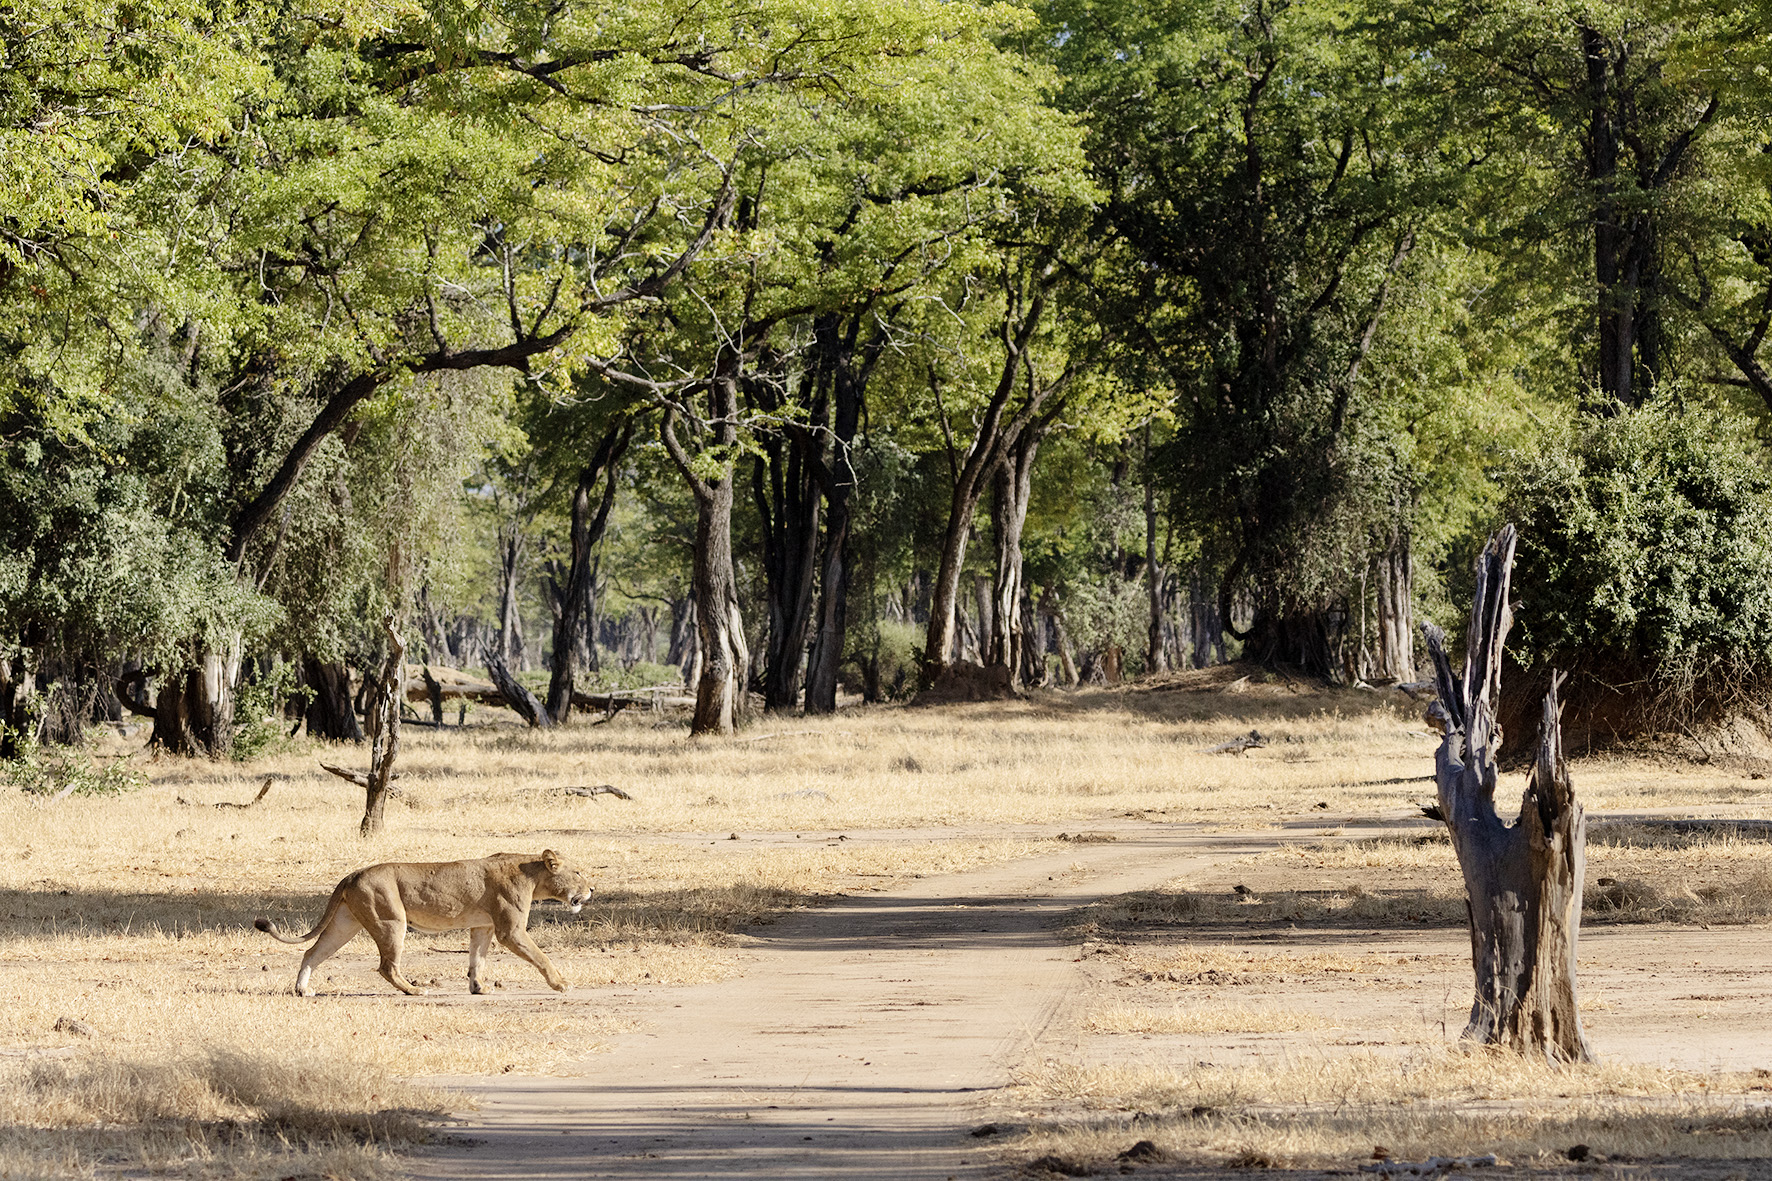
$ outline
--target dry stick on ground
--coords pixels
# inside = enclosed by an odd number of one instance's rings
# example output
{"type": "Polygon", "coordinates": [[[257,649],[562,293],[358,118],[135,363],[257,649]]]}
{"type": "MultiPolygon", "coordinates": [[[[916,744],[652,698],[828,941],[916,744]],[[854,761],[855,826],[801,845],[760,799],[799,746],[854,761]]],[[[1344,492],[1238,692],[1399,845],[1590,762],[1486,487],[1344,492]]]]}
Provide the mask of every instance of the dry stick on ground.
{"type": "Polygon", "coordinates": [[[605,784],[594,786],[570,786],[562,789],[565,794],[584,797],[594,797],[605,794],[611,795],[624,800],[634,799],[629,793],[612,785],[605,784]]]}
{"type": "Polygon", "coordinates": [[[549,728],[552,724],[552,719],[535,696],[515,678],[503,659],[496,653],[488,652],[485,656],[485,662],[489,676],[507,705],[526,720],[531,728],[549,728]]]}
{"type": "Polygon", "coordinates": [[[257,795],[250,801],[243,803],[225,802],[217,802],[213,806],[218,809],[238,809],[243,810],[252,808],[266,797],[276,775],[267,775],[257,795]]]}
{"type": "Polygon", "coordinates": [[[1508,595],[1516,535],[1511,524],[1490,539],[1478,561],[1462,679],[1452,672],[1439,627],[1422,625],[1435,669],[1439,697],[1434,709],[1445,730],[1435,758],[1439,801],[1466,884],[1477,992],[1464,1038],[1542,1055],[1552,1062],[1592,1062],[1578,1015],[1575,971],[1584,868],[1585,815],[1575,797],[1562,755],[1558,695],[1561,677],[1556,675],[1544,700],[1537,758],[1526,785],[1518,820],[1508,827],[1494,810],[1500,736],[1493,718],[1499,696],[1503,646],[1511,620],[1508,595]]]}

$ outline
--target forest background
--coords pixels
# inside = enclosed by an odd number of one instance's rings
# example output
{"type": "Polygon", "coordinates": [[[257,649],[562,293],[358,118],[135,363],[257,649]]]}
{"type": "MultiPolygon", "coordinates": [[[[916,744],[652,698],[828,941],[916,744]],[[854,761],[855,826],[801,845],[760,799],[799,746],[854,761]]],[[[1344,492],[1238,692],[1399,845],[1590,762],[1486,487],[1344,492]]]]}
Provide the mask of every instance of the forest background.
{"type": "Polygon", "coordinates": [[[250,755],[292,731],[354,739],[386,657],[387,617],[415,663],[510,673],[537,692],[540,724],[564,722],[589,687],[688,682],[697,733],[732,730],[752,709],[834,711],[840,692],[870,700],[1119,679],[1241,657],[1347,684],[1415,681],[1421,620],[1458,621],[1473,554],[1501,520],[1519,522],[1520,664],[1573,671],[1571,707],[1621,722],[1682,724],[1761,699],[1772,660],[1772,373],[1772,15],[1763,6],[1420,0],[1063,0],[1019,6],[962,0],[284,5],[157,0],[6,0],[0,15],[0,750],[17,767],[99,723],[141,713],[169,752],[250,755]]]}

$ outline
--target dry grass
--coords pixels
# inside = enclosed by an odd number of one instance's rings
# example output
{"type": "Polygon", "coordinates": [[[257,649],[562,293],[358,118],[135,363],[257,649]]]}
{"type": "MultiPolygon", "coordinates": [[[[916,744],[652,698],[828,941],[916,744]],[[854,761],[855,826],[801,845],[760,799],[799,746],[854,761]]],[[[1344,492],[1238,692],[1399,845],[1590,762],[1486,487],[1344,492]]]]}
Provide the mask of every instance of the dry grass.
{"type": "Polygon", "coordinates": [[[307,1054],[211,1047],[132,1058],[104,1052],[0,1062],[0,1177],[65,1177],[91,1173],[95,1165],[201,1177],[247,1178],[304,1176],[375,1181],[401,1173],[392,1151],[426,1140],[452,1100],[444,1093],[391,1079],[373,1065],[307,1054]]]}
{"type": "MultiPolygon", "coordinates": [[[[1323,841],[1289,846],[1249,857],[1250,870],[1239,877],[1254,893],[1174,891],[1167,907],[1205,921],[1394,923],[1409,922],[1464,923],[1464,901],[1457,863],[1442,828],[1412,836],[1323,841]],[[1328,889],[1298,890],[1304,881],[1328,889]]],[[[1589,827],[1584,913],[1588,922],[1675,922],[1693,924],[1744,924],[1772,920],[1772,841],[1765,833],[1728,826],[1676,828],[1646,824],[1595,823],[1589,827]]]]}
{"type": "MultiPolygon", "coordinates": [[[[747,926],[839,892],[884,888],[903,877],[978,867],[1054,847],[1015,826],[1071,827],[1118,815],[1245,829],[1322,811],[1398,815],[1420,796],[1433,745],[1412,703],[1254,678],[1237,687],[1217,671],[1153,692],[1092,691],[940,710],[862,709],[831,719],[763,720],[744,737],[809,730],[759,742],[689,741],[677,720],[624,714],[607,725],[530,733],[490,710],[466,730],[405,732],[400,799],[390,804],[387,833],[367,843],[354,835],[361,795],[318,769],[317,758],[360,763],[364,753],[303,743],[247,765],[167,760],[146,764],[152,786],[124,799],[0,797],[0,825],[15,836],[0,852],[0,1053],[70,1056],[8,1059],[0,1176],[75,1176],[124,1164],[178,1176],[379,1176],[397,1171],[386,1150],[416,1132],[415,1112],[433,1102],[401,1080],[429,1075],[561,1070],[630,1024],[601,990],[713,980],[733,970],[747,926]],[[446,859],[553,846],[595,871],[601,895],[580,917],[538,906],[531,928],[577,989],[564,997],[545,992],[530,968],[499,952],[489,973],[507,987],[476,999],[465,995],[464,936],[409,939],[408,975],[436,985],[433,997],[399,998],[374,973],[372,948],[361,939],[322,968],[314,1001],[287,995],[300,953],[250,930],[257,914],[306,929],[339,876],[371,861],[446,859]],[[330,1063],[317,1084],[338,1100],[328,1123],[293,1120],[307,1084],[263,1062],[330,1063]],[[102,1106],[115,1078],[147,1079],[186,1107],[102,1106]],[[1203,753],[1254,724],[1270,743],[1241,757],[1203,753]],[[564,784],[620,785],[634,800],[563,796],[564,784]],[[265,774],[279,775],[264,803],[244,812],[209,805],[250,800],[265,774]],[[62,1015],[89,1022],[96,1039],[52,1032],[62,1015]],[[257,1091],[229,1079],[266,1079],[257,1091]]],[[[1175,923],[1251,916],[1276,904],[1202,890],[1147,898],[1175,923]]],[[[1360,915],[1377,900],[1330,881],[1327,893],[1293,886],[1290,905],[1360,915]]],[[[1663,780],[1685,802],[1722,798],[1741,786],[1721,773],[1663,780]]],[[[1236,963],[1204,968],[1171,957],[1149,971],[1314,972],[1310,965],[1236,963]]],[[[1642,771],[1607,763],[1592,778],[1617,794],[1642,771]]],[[[1322,852],[1264,868],[1305,872],[1322,852]]],[[[1160,1013],[1121,1021],[1193,1019],[1160,1013]]],[[[1647,866],[1662,851],[1630,852],[1647,866]]]]}
{"type": "Polygon", "coordinates": [[[1098,1172],[1115,1172],[1114,1157],[1136,1140],[1148,1139],[1170,1160],[1199,1166],[1343,1168],[1372,1159],[1375,1145],[1397,1160],[1495,1153],[1515,1163],[1556,1163],[1570,1144],[1586,1143],[1599,1158],[1772,1158],[1772,1129],[1761,1077],[1696,1074],[1635,1066],[1551,1068],[1508,1054],[1432,1047],[1399,1059],[1374,1055],[1306,1057],[1249,1067],[1085,1067],[1051,1061],[1021,1074],[1011,1101],[1048,1112],[1005,1151],[1015,1159],[1053,1158],[1098,1172]]]}
{"type": "Polygon", "coordinates": [[[1084,1028],[1091,1033],[1122,1034],[1213,1034],[1290,1032],[1326,1028],[1330,1023],[1316,1015],[1294,1010],[1239,1008],[1214,1005],[1207,1007],[1182,1008],[1178,1006],[1165,1010],[1133,1006],[1110,1006],[1094,1011],[1084,1020],[1084,1028]]]}

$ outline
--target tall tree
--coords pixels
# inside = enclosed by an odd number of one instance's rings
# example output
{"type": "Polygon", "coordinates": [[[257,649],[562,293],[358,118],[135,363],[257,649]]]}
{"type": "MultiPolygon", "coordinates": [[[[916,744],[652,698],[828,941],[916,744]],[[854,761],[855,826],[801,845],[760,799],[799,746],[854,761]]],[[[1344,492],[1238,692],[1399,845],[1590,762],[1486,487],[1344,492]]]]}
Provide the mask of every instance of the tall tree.
{"type": "Polygon", "coordinates": [[[1090,122],[1090,156],[1107,195],[1102,226],[1125,250],[1127,264],[1106,275],[1115,322],[1143,339],[1143,365],[1160,370],[1181,399],[1177,432],[1164,454],[1178,512],[1220,564],[1220,616],[1231,627],[1233,601],[1246,596],[1255,608],[1248,627],[1234,629],[1252,655],[1337,675],[1340,604],[1365,563],[1373,523],[1394,501],[1362,460],[1363,375],[1394,284],[1407,267],[1442,190],[1452,142],[1425,63],[1374,13],[1327,3],[1208,0],[1162,6],[1056,3],[1049,11],[1055,58],[1068,77],[1063,102],[1090,122]]]}

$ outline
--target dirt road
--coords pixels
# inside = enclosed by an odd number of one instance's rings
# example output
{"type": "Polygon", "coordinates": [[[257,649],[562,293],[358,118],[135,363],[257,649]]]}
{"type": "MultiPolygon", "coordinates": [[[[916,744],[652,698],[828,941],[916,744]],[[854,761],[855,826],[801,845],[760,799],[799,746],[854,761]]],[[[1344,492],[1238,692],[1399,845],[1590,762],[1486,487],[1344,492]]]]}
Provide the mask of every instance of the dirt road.
{"type": "Polygon", "coordinates": [[[1076,984],[1078,939],[1062,932],[1065,915],[1099,897],[1156,886],[1251,844],[1157,825],[1117,827],[1115,839],[977,872],[919,880],[891,892],[843,899],[830,907],[794,914],[764,929],[740,976],[711,985],[649,991],[622,1012],[643,1018],[646,1027],[583,1063],[583,1077],[460,1081],[481,1093],[478,1117],[459,1143],[416,1162],[421,1178],[592,1178],[811,1177],[869,1181],[985,1176],[981,1143],[970,1136],[980,1096],[1000,1086],[1076,984]]]}
{"type": "MultiPolygon", "coordinates": [[[[988,1116],[984,1106],[1066,1005],[1076,1005],[1091,976],[1066,918],[1095,899],[1150,888],[1274,845],[1278,834],[1207,834],[1181,826],[1118,822],[1101,826],[1116,838],[982,871],[916,881],[792,916],[761,930],[741,975],[712,985],[610,993],[610,1009],[637,1019],[637,1029],[580,1064],[577,1076],[450,1080],[479,1094],[480,1109],[456,1139],[413,1163],[420,1178],[446,1179],[796,1177],[872,1181],[982,1177],[1000,1171],[970,1131],[988,1116]]],[[[1589,1025],[1601,1052],[1702,1067],[1767,1065],[1772,1026],[1764,1005],[1750,1005],[1752,1030],[1741,1027],[1742,1007],[1727,1025],[1680,1022],[1674,1000],[1722,1001],[1721,986],[1697,987],[1698,962],[1726,959],[1736,987],[1764,983],[1772,966],[1772,940],[1763,929],[1683,933],[1680,940],[1614,928],[1584,941],[1584,988],[1648,1000],[1656,993],[1665,1031],[1595,1013],[1589,1025]]],[[[1406,989],[1410,1005],[1430,994],[1439,1022],[1468,1002],[1468,965],[1438,987],[1406,989]]],[[[1146,1045],[1146,1053],[1260,1054],[1262,1039],[1146,1045]]],[[[1463,933],[1438,929],[1401,937],[1456,964],[1463,933]]],[[[1376,998],[1366,992],[1342,1000],[1369,1009],[1376,998]]]]}

